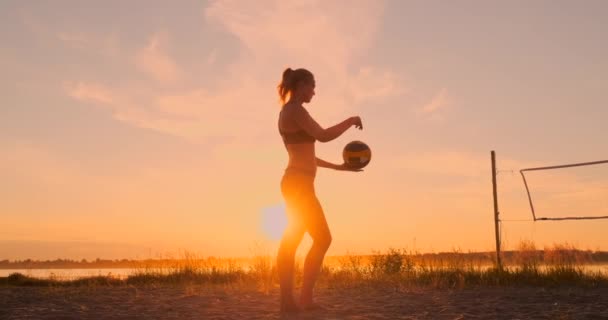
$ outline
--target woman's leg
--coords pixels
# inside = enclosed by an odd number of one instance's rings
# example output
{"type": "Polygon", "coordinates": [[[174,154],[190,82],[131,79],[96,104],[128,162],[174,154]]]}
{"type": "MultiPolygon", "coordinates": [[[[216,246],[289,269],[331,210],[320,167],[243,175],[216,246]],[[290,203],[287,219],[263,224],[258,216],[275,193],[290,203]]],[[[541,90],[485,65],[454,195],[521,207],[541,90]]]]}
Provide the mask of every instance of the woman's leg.
{"type": "Polygon", "coordinates": [[[302,239],[305,232],[304,225],[293,222],[290,222],[284,234],[279,247],[277,259],[277,270],[279,275],[280,287],[280,299],[281,311],[297,311],[298,309],[293,296],[294,274],[295,254],[298,246],[302,239]]]}
{"type": "Polygon", "coordinates": [[[298,175],[285,174],[281,182],[281,189],[287,208],[288,225],[285,230],[279,246],[277,261],[277,270],[279,275],[280,287],[280,302],[282,311],[296,311],[299,309],[296,304],[293,296],[295,255],[298,247],[306,231],[305,223],[302,217],[306,214],[306,207],[303,195],[307,194],[308,185],[313,185],[298,175]]]}
{"type": "Polygon", "coordinates": [[[301,294],[300,303],[303,308],[308,308],[313,306],[313,288],[320,272],[324,257],[332,241],[332,237],[322,208],[317,198],[313,193],[313,198],[308,208],[309,212],[307,212],[308,217],[306,225],[307,229],[313,240],[313,244],[305,259],[303,273],[303,284],[301,294]]]}

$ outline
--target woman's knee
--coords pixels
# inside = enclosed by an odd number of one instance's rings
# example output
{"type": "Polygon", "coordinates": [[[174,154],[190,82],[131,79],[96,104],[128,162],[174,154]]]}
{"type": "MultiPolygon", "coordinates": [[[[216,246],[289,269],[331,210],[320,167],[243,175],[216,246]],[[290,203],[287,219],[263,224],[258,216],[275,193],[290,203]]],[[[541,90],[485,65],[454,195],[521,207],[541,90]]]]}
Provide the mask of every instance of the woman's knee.
{"type": "Polygon", "coordinates": [[[295,254],[296,251],[300,241],[297,237],[285,237],[287,238],[283,238],[279,245],[279,251],[285,254],[295,254]]]}
{"type": "Polygon", "coordinates": [[[330,246],[333,239],[330,233],[329,233],[322,235],[318,236],[313,239],[313,245],[314,245],[322,249],[327,250],[330,246]]]}

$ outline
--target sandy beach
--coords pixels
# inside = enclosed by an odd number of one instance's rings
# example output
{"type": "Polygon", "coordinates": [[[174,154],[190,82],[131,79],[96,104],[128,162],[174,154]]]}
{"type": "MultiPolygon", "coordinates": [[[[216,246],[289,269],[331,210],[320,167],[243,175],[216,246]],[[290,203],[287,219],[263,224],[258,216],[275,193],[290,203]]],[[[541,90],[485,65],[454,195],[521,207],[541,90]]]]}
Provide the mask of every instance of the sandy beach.
{"type": "Polygon", "coordinates": [[[20,287],[0,287],[0,319],[608,319],[608,288],[590,288],[488,287],[459,289],[364,287],[340,289],[336,288],[318,288],[317,301],[327,307],[325,311],[311,311],[294,315],[279,314],[278,291],[276,287],[267,292],[253,289],[192,285],[164,286],[139,286],[105,287],[101,286],[64,288],[20,287]]]}

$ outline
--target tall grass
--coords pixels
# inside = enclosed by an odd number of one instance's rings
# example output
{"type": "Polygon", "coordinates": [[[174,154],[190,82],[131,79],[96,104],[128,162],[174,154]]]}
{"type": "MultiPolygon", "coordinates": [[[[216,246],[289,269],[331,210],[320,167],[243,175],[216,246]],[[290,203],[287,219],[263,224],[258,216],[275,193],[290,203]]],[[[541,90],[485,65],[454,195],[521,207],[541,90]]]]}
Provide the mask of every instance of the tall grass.
{"type": "MultiPolygon", "coordinates": [[[[493,253],[464,253],[457,250],[448,253],[424,254],[412,250],[390,248],[384,252],[375,251],[372,255],[348,254],[344,256],[326,257],[319,280],[319,286],[338,287],[380,285],[400,287],[407,286],[426,286],[442,288],[461,288],[480,285],[489,286],[522,285],[549,286],[570,285],[593,286],[608,286],[608,273],[584,271],[583,265],[593,263],[592,252],[579,250],[568,244],[558,244],[539,250],[532,241],[521,241],[515,251],[505,253],[504,260],[505,267],[501,269],[495,268],[493,253]]],[[[267,292],[278,286],[278,279],[275,256],[266,252],[258,252],[247,261],[209,257],[203,258],[185,250],[180,257],[166,257],[155,263],[136,268],[131,275],[123,279],[109,275],[83,278],[74,280],[38,279],[15,273],[0,279],[0,284],[23,286],[125,285],[166,284],[177,285],[192,284],[227,285],[251,285],[262,291],[267,292]]],[[[295,270],[296,285],[302,285],[302,259],[298,257],[295,270]]]]}

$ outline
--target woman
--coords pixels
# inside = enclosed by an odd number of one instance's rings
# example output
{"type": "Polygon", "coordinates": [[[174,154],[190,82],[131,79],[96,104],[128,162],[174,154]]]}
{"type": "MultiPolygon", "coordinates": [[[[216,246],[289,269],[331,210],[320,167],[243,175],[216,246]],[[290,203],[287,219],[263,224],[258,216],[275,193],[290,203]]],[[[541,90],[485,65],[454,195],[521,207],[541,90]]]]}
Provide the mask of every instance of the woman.
{"type": "Polygon", "coordinates": [[[362,129],[361,117],[351,117],[334,126],[324,129],[312,118],[303,106],[303,103],[309,103],[314,95],[315,83],[313,74],[309,70],[288,68],[283,73],[282,80],[277,89],[283,105],[279,116],[278,127],[289,156],[289,161],[281,181],[281,190],[287,206],[288,224],[280,244],[277,261],[281,291],[281,312],[291,312],[319,308],[313,301],[313,288],[320,271],[325,254],[330,245],[332,239],[323,210],[315,194],[314,181],[317,167],[349,171],[362,171],[358,169],[350,169],[345,164],[337,165],[317,158],[315,154],[315,141],[327,142],[335,139],[352,126],[362,129]],[[299,305],[295,301],[293,296],[294,264],[296,250],[306,231],[313,238],[313,244],[305,260],[303,272],[303,283],[299,305]]]}

